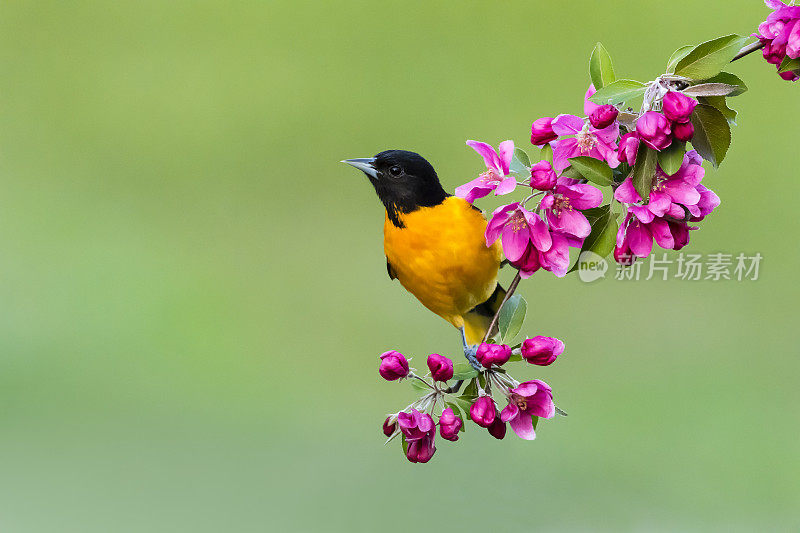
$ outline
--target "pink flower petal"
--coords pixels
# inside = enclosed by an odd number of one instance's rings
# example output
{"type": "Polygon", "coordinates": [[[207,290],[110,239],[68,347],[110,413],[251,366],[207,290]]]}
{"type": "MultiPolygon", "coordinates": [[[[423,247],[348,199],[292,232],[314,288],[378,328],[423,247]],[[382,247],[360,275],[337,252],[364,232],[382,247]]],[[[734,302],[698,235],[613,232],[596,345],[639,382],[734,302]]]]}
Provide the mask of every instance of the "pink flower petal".
{"type": "Polygon", "coordinates": [[[510,176],[504,178],[494,191],[495,195],[504,195],[510,193],[514,191],[517,185],[516,177],[510,176]]]}
{"type": "Polygon", "coordinates": [[[584,120],[577,116],[566,114],[560,114],[553,120],[552,125],[553,130],[558,136],[573,135],[581,131],[584,125],[584,120]]]}
{"type": "Polygon", "coordinates": [[[514,403],[510,403],[501,411],[500,416],[502,422],[507,422],[510,420],[519,416],[519,409],[514,403]]]}
{"type": "Polygon", "coordinates": [[[518,417],[514,418],[509,421],[511,428],[517,436],[525,440],[534,440],[536,436],[533,426],[532,418],[524,413],[521,413],[518,417]]]}
{"type": "Polygon", "coordinates": [[[513,157],[514,149],[514,144],[513,140],[507,140],[500,143],[499,146],[498,155],[502,171],[502,175],[508,175],[511,161],[513,157]]]}
{"type": "Polygon", "coordinates": [[[516,228],[511,224],[506,224],[503,229],[501,238],[502,242],[503,251],[507,259],[512,262],[518,261],[522,257],[530,243],[530,234],[527,226],[516,228]]]}
{"type": "MultiPolygon", "coordinates": [[[[466,144],[478,152],[483,158],[487,168],[496,170],[501,173],[502,168],[500,160],[494,148],[486,143],[472,140],[467,140],[466,144]]],[[[504,176],[507,173],[503,173],[504,176]]]]}
{"type": "Polygon", "coordinates": [[[597,91],[592,83],[591,83],[584,96],[584,114],[588,116],[592,114],[600,105],[593,103],[588,99],[597,91]]]}

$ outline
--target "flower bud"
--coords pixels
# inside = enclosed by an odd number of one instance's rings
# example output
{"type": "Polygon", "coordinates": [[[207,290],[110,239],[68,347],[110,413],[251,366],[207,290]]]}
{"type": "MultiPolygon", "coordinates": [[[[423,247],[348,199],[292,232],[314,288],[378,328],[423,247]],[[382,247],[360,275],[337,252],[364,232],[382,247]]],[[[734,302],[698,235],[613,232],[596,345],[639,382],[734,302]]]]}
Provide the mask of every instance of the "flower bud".
{"type": "Polygon", "coordinates": [[[532,123],[531,132],[531,143],[535,145],[543,145],[559,137],[554,132],[551,124],[553,119],[550,117],[545,117],[536,120],[532,123]]]}
{"type": "Polygon", "coordinates": [[[544,366],[549,365],[555,361],[557,357],[563,353],[564,349],[564,343],[557,338],[541,336],[537,336],[525,340],[521,347],[521,356],[529,363],[544,366]]]}
{"type": "Polygon", "coordinates": [[[619,264],[623,266],[629,266],[633,264],[636,260],[636,256],[632,252],[626,238],[625,238],[621,244],[615,247],[613,254],[615,261],[619,264]]]}
{"type": "Polygon", "coordinates": [[[396,421],[391,421],[392,416],[387,417],[383,424],[383,432],[385,436],[389,437],[394,434],[397,427],[396,421]]]}
{"type": "Polygon", "coordinates": [[[796,70],[795,71],[789,70],[790,71],[780,72],[779,75],[783,80],[790,81],[797,81],[800,77],[800,76],[796,70]]]}
{"type": "Polygon", "coordinates": [[[493,364],[497,366],[501,366],[508,361],[511,355],[511,351],[510,347],[504,344],[495,344],[483,343],[477,348],[476,357],[478,361],[484,368],[488,368],[493,364]]]}
{"type": "Polygon", "coordinates": [[[389,381],[393,381],[407,376],[409,372],[409,366],[405,357],[399,351],[391,350],[381,354],[380,359],[379,374],[385,379],[389,381]]]}
{"type": "Polygon", "coordinates": [[[668,119],[661,113],[653,111],[648,111],[641,115],[636,122],[636,131],[639,137],[646,145],[655,150],[659,151],[668,147],[672,143],[670,123],[668,119]]]}
{"type": "Polygon", "coordinates": [[[511,263],[515,268],[520,269],[521,277],[526,279],[529,277],[541,267],[540,256],[539,252],[531,242],[526,245],[526,249],[521,258],[517,261],[511,263]]]}
{"type": "Polygon", "coordinates": [[[663,97],[662,104],[662,110],[664,115],[670,120],[674,122],[683,123],[688,122],[694,109],[697,104],[696,100],[679,92],[670,91],[663,97]]]}
{"type": "Polygon", "coordinates": [[[463,422],[460,417],[456,416],[451,408],[447,407],[442,413],[439,420],[440,432],[441,437],[447,440],[454,441],[458,441],[458,433],[463,425],[463,422]]]}
{"type": "Polygon", "coordinates": [[[531,167],[531,173],[530,184],[533,188],[545,191],[553,189],[555,187],[557,180],[557,176],[553,169],[551,164],[547,161],[543,160],[538,162],[531,167]]]}
{"type": "Polygon", "coordinates": [[[494,422],[496,415],[496,408],[493,399],[489,396],[481,396],[474,402],[470,408],[470,417],[475,423],[482,427],[487,428],[494,422]]]}
{"type": "Polygon", "coordinates": [[[431,432],[421,439],[409,442],[406,456],[409,461],[413,463],[427,463],[432,457],[436,450],[434,442],[435,432],[431,432]]]}
{"type": "Polygon", "coordinates": [[[446,381],[452,378],[454,373],[454,368],[452,360],[438,354],[431,354],[427,359],[427,365],[430,370],[432,378],[436,381],[446,381]]]}
{"type": "MultiPolygon", "coordinates": [[[[774,44],[773,40],[767,40],[762,52],[763,57],[768,63],[778,65],[781,63],[786,53],[786,44],[774,44]]],[[[781,73],[782,78],[783,76],[786,73],[781,73]]]]}
{"type": "Polygon", "coordinates": [[[505,437],[506,433],[506,424],[502,421],[500,417],[496,415],[494,421],[488,428],[488,432],[494,437],[499,440],[501,440],[505,437]]]}
{"type": "Polygon", "coordinates": [[[619,113],[615,106],[607,104],[598,107],[593,111],[589,117],[589,120],[592,126],[597,129],[602,129],[607,127],[614,123],[619,113]]]}
{"type": "Polygon", "coordinates": [[[618,157],[620,161],[625,161],[628,165],[633,166],[635,163],[638,149],[640,142],[638,135],[633,131],[622,136],[619,142],[618,153],[618,157]]]}
{"type": "Polygon", "coordinates": [[[668,226],[674,242],[673,250],[679,250],[688,244],[689,240],[689,228],[688,224],[681,222],[676,222],[668,221],[668,226]]]}
{"type": "Polygon", "coordinates": [[[694,127],[692,122],[686,122],[684,123],[674,123],[672,126],[672,132],[675,138],[681,141],[688,141],[692,139],[694,132],[694,127]]]}

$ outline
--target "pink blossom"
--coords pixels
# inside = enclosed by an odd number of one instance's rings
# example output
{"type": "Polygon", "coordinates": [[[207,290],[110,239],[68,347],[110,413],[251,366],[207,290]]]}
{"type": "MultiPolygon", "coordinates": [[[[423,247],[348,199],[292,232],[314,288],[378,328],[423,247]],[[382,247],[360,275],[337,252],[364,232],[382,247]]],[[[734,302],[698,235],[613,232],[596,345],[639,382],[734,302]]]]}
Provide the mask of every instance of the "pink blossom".
{"type": "MultiPolygon", "coordinates": [[[[772,11],[764,22],[759,25],[759,33],[753,34],[765,45],[762,52],[764,58],[770,63],[779,66],[785,57],[794,58],[800,57],[800,6],[788,6],[782,2],[775,0],[766,0],[767,5],[772,11]]],[[[778,73],[783,80],[797,81],[800,73],[796,70],[778,73]]]]}
{"type": "Polygon", "coordinates": [[[557,172],[561,172],[570,165],[568,160],[573,157],[582,156],[587,156],[606,161],[612,169],[620,165],[616,153],[616,141],[619,135],[619,124],[615,122],[603,129],[597,129],[588,122],[574,115],[561,114],[553,122],[553,129],[559,136],[558,140],[552,141],[553,153],[553,166],[557,172]]]}
{"type": "Polygon", "coordinates": [[[661,113],[654,111],[647,111],[640,116],[636,122],[636,131],[640,139],[651,148],[658,151],[662,150],[668,147],[672,141],[670,123],[668,119],[661,113]]]}
{"type": "Polygon", "coordinates": [[[423,463],[428,462],[435,452],[435,446],[434,442],[435,434],[435,425],[430,415],[421,413],[415,409],[412,408],[410,413],[403,412],[399,413],[397,422],[403,434],[408,446],[406,455],[409,461],[423,463]]]}
{"type": "Polygon", "coordinates": [[[463,422],[460,417],[456,416],[451,408],[447,407],[443,411],[439,419],[440,435],[444,439],[452,441],[458,441],[458,433],[463,425],[463,422]]]}
{"type": "Polygon", "coordinates": [[[662,98],[662,112],[668,119],[674,122],[683,123],[688,122],[697,104],[697,101],[679,92],[670,91],[662,98]]]}
{"type": "Polygon", "coordinates": [[[496,416],[496,408],[493,399],[489,396],[481,396],[474,402],[470,408],[470,416],[473,421],[481,427],[488,428],[493,423],[496,416]]]}
{"type": "Polygon", "coordinates": [[[544,211],[551,230],[580,239],[587,237],[591,231],[590,223],[581,211],[599,206],[603,200],[602,192],[590,184],[581,184],[577,179],[563,178],[558,178],[556,186],[553,190],[547,193],[540,202],[539,207],[544,211]]]}
{"type": "Polygon", "coordinates": [[[515,178],[509,175],[510,169],[510,163],[513,157],[514,147],[513,141],[509,140],[501,142],[497,151],[491,146],[482,142],[470,140],[466,144],[473,148],[483,157],[487,170],[477,178],[455,189],[455,194],[470,203],[489,194],[493,190],[496,196],[511,193],[515,188],[517,183],[515,178]]]}
{"type": "Polygon", "coordinates": [[[521,438],[527,440],[534,440],[536,435],[533,426],[532,416],[543,418],[552,418],[555,413],[555,407],[552,398],[552,390],[547,384],[539,380],[533,380],[522,383],[509,391],[509,403],[500,414],[501,420],[509,423],[513,431],[521,438]]]}
{"type": "Polygon", "coordinates": [[[493,365],[500,367],[507,362],[511,355],[511,351],[510,347],[504,344],[497,344],[483,343],[477,348],[476,357],[478,361],[483,367],[488,369],[493,365]]]}
{"type": "Polygon", "coordinates": [[[557,357],[563,353],[564,349],[564,343],[557,338],[540,336],[526,339],[521,346],[521,356],[529,363],[544,366],[549,365],[555,361],[557,357]]]}
{"type": "Polygon", "coordinates": [[[522,208],[518,202],[499,207],[494,211],[485,231],[486,246],[491,246],[497,239],[501,238],[503,250],[507,259],[512,262],[518,261],[522,257],[530,242],[540,251],[549,250],[552,244],[552,238],[546,225],[539,215],[530,212],[522,208]]]}
{"type": "Polygon", "coordinates": [[[432,378],[436,381],[447,381],[453,377],[454,371],[453,361],[447,357],[436,354],[430,354],[427,359],[427,365],[431,373],[432,378]]]}
{"type": "Polygon", "coordinates": [[[543,145],[557,138],[557,136],[554,132],[552,126],[553,117],[543,117],[533,122],[531,128],[531,143],[538,146],[543,145]]]}
{"type": "Polygon", "coordinates": [[[391,350],[382,354],[379,358],[380,360],[379,373],[385,380],[392,381],[406,377],[409,372],[409,367],[406,359],[399,351],[391,350]]]}
{"type": "MultiPolygon", "coordinates": [[[[551,236],[552,244],[550,248],[546,251],[539,253],[539,261],[542,268],[551,272],[557,277],[564,277],[569,269],[569,255],[570,239],[559,233],[553,233],[551,236]]],[[[575,248],[580,244],[574,243],[575,248]]]]}

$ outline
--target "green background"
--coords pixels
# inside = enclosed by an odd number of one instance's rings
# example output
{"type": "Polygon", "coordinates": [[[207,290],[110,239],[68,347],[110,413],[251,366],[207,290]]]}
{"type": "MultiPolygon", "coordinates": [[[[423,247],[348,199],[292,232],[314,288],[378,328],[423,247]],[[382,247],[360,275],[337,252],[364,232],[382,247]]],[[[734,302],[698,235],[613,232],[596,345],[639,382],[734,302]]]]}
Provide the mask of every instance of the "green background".
{"type": "Polygon", "coordinates": [[[393,347],[412,357],[418,369],[430,351],[458,356],[459,336],[387,278],[382,250],[382,209],[365,177],[337,161],[395,147],[416,150],[432,160],[448,190],[474,177],[483,167],[464,139],[527,142],[529,123],[540,116],[580,112],[590,50],[601,39],[612,54],[619,77],[653,80],[676,47],[733,32],[749,34],[768,12],[759,2],[321,2],[51,2],[4,2],[0,22],[0,523],[2,531],[506,531],[516,529],[629,531],[792,530],[800,527],[800,405],[797,312],[798,91],[755,54],[734,65],[751,90],[730,103],[741,112],[729,158],[704,180],[724,201],[692,239],[688,252],[762,253],[761,278],[756,282],[606,281],[590,284],[541,272],[521,287],[531,307],[525,333],[560,336],[568,350],[551,368],[516,368],[517,377],[545,379],[570,417],[543,422],[534,443],[508,436],[501,444],[472,424],[457,444],[442,442],[429,465],[408,464],[396,443],[384,448],[380,422],[413,399],[410,386],[379,380],[376,356],[393,347]]]}

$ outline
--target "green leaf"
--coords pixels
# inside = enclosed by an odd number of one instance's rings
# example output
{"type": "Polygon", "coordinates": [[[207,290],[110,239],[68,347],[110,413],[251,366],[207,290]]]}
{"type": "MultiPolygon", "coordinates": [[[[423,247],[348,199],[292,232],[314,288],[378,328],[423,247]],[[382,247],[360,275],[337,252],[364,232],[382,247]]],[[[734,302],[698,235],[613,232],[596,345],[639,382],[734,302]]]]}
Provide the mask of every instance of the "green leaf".
{"type": "Polygon", "coordinates": [[[541,160],[549,162],[552,166],[553,160],[553,152],[552,148],[549,144],[545,144],[541,149],[541,160]]]}
{"type": "Polygon", "coordinates": [[[608,52],[602,43],[598,42],[592,52],[590,58],[590,63],[589,67],[591,80],[594,85],[596,90],[600,89],[616,80],[612,60],[608,52]]]}
{"type": "Polygon", "coordinates": [[[522,358],[521,354],[513,354],[509,357],[509,361],[512,362],[521,361],[522,359],[522,358]]]}
{"type": "Polygon", "coordinates": [[[778,68],[778,72],[781,73],[785,72],[792,71],[800,70],[800,58],[790,58],[787,56],[785,56],[778,68]]]}
{"type": "Polygon", "coordinates": [[[668,61],[667,68],[667,72],[674,72],[675,65],[689,53],[694,47],[693,45],[686,45],[677,49],[671,56],[668,61]]]}
{"type": "Polygon", "coordinates": [[[683,94],[693,97],[718,96],[728,96],[738,90],[738,86],[722,83],[699,83],[691,86],[683,90],[683,94]]]}
{"type": "Polygon", "coordinates": [[[527,309],[527,304],[524,298],[520,294],[515,294],[508,299],[501,309],[498,320],[498,327],[504,343],[510,341],[517,335],[521,328],[524,321],[527,309]]]}
{"type": "Polygon", "coordinates": [[[724,71],[712,77],[701,81],[703,83],[722,83],[737,86],[737,90],[727,96],[737,96],[747,91],[747,86],[739,77],[733,74],[724,71]]]}
{"type": "Polygon", "coordinates": [[[648,201],[653,179],[655,174],[657,158],[657,152],[650,148],[643,142],[641,142],[638,149],[636,162],[632,174],[632,181],[635,188],[644,201],[648,201]]]}
{"type": "Polygon", "coordinates": [[[716,96],[710,97],[699,97],[698,102],[702,104],[711,105],[721,112],[728,122],[735,125],[736,123],[737,112],[734,110],[728,107],[726,97],[716,96]]]}
{"type": "Polygon", "coordinates": [[[717,168],[724,158],[731,141],[731,134],[730,127],[726,118],[717,108],[707,104],[697,104],[691,118],[695,131],[691,142],[693,146],[702,157],[712,163],[717,168]]]}
{"type": "Polygon", "coordinates": [[[463,397],[455,397],[452,399],[453,403],[459,406],[461,410],[465,415],[466,417],[464,421],[469,417],[469,412],[472,402],[463,398],[463,397]]]}
{"type": "Polygon", "coordinates": [[[461,396],[460,397],[467,401],[471,404],[478,396],[478,388],[477,379],[473,377],[470,382],[465,388],[461,396]]]}
{"type": "Polygon", "coordinates": [[[572,168],[579,172],[583,178],[602,186],[607,186],[612,184],[612,171],[606,162],[587,156],[578,156],[569,159],[572,168]]]}
{"type": "Polygon", "coordinates": [[[408,443],[407,442],[404,434],[401,435],[401,440],[403,452],[405,454],[407,454],[408,447],[408,443]]]}
{"type": "Polygon", "coordinates": [[[459,417],[463,420],[463,416],[459,407],[457,403],[449,401],[445,402],[446,407],[447,407],[451,408],[454,414],[459,417]]]}
{"type": "Polygon", "coordinates": [[[465,380],[474,378],[478,375],[478,371],[473,368],[469,363],[463,362],[458,363],[454,364],[454,374],[452,379],[459,380],[465,380]]]}
{"type": "Polygon", "coordinates": [[[578,179],[583,178],[579,171],[571,166],[569,166],[561,172],[560,176],[569,178],[578,179]]]}
{"type": "Polygon", "coordinates": [[[750,38],[732,34],[701,43],[696,46],[676,63],[674,74],[696,80],[705,79],[717,75],[735,56],[750,38]]]}
{"type": "Polygon", "coordinates": [[[523,150],[519,148],[515,148],[513,156],[509,166],[511,172],[515,172],[521,174],[527,174],[529,171],[530,163],[529,159],[527,155],[523,150]]]}
{"type": "Polygon", "coordinates": [[[670,146],[658,153],[658,163],[666,175],[673,175],[680,169],[685,153],[685,142],[674,139],[670,146]]]}
{"type": "Polygon", "coordinates": [[[620,104],[630,99],[643,95],[647,88],[646,84],[634,80],[626,79],[621,79],[607,85],[600,89],[588,99],[597,104],[620,104]]]}
{"type": "Polygon", "coordinates": [[[585,210],[583,212],[591,224],[591,232],[584,241],[578,258],[569,272],[577,270],[585,259],[584,252],[589,251],[599,256],[604,258],[611,254],[616,244],[616,234],[618,229],[617,216],[611,212],[611,204],[585,210]]]}
{"type": "Polygon", "coordinates": [[[538,423],[539,417],[535,415],[532,415],[532,422],[534,430],[536,429],[538,423]]]}

